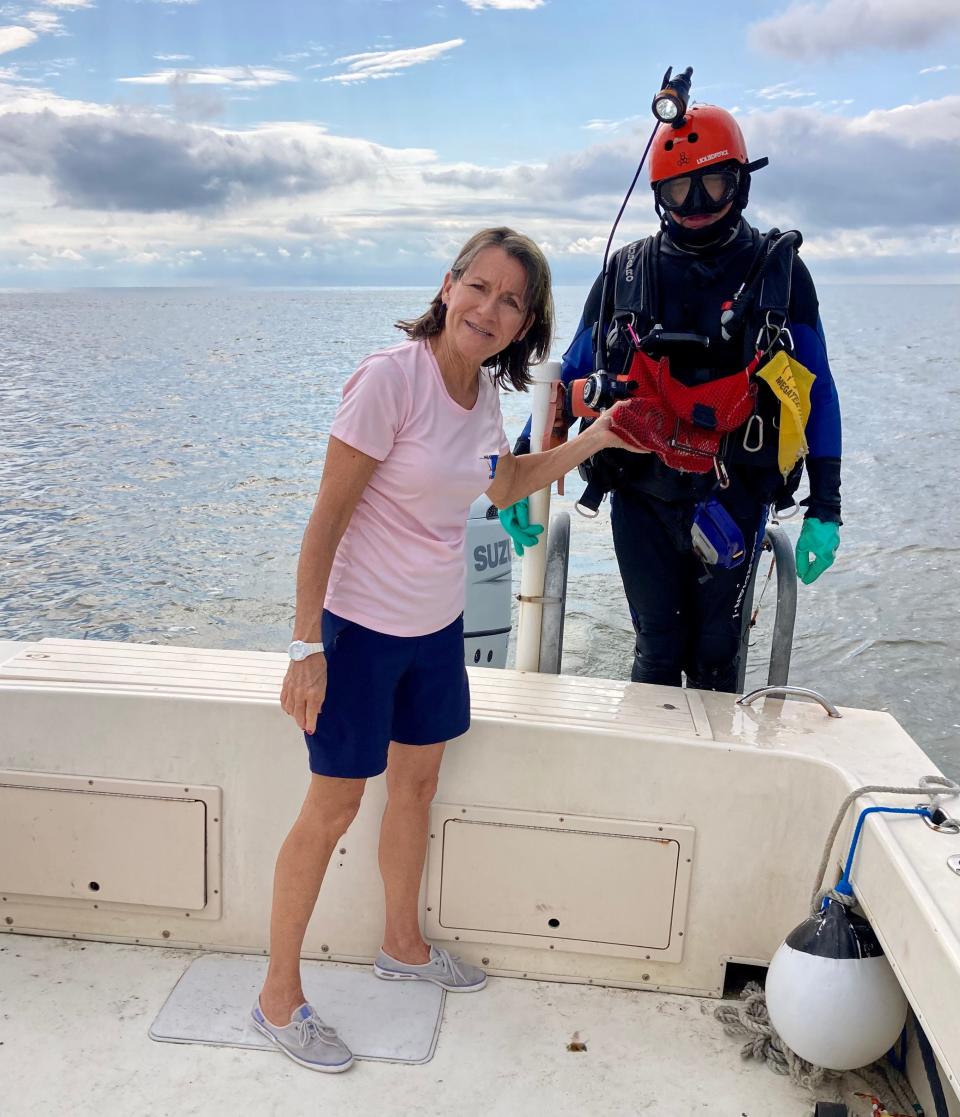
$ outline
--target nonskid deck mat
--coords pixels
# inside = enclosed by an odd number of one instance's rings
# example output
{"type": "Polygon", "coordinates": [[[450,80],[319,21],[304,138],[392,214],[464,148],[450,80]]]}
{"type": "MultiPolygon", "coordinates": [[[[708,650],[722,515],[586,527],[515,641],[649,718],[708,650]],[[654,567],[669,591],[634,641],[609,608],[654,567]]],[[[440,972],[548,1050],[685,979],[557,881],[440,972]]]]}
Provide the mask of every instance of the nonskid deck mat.
{"type": "MultiPolygon", "coordinates": [[[[390,982],[375,978],[371,967],[305,961],[302,972],[305,995],[325,1022],[336,1029],[357,1059],[423,1064],[433,1058],[441,1023],[445,992],[433,983],[418,981],[390,982]]],[[[148,1031],[151,1038],[162,1042],[193,1043],[274,1050],[273,1046],[253,1025],[249,1013],[260,990],[267,967],[267,958],[238,955],[205,954],[195,959],[181,977],[148,1031]]]]}

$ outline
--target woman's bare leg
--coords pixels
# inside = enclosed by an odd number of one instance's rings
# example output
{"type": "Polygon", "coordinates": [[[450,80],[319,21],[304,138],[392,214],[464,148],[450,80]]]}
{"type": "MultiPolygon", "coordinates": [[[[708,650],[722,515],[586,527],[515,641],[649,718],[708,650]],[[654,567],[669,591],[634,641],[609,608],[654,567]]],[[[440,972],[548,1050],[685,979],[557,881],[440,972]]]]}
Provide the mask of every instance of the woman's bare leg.
{"type": "Polygon", "coordinates": [[[384,885],[386,914],[383,950],[392,957],[412,965],[429,962],[429,948],[423,939],[420,926],[418,900],[426,849],[430,804],[436,792],[438,774],[445,744],[414,746],[390,742],[387,771],[388,802],[382,819],[379,848],[379,863],[384,885]]]}
{"type": "Polygon", "coordinates": [[[260,998],[261,1009],[268,1020],[279,1027],[288,1024],[293,1010],[305,1001],[300,978],[300,954],[307,927],[314,908],[332,851],[355,817],[364,790],[365,780],[332,778],[313,774],[308,792],[300,813],[279,852],[275,869],[270,939],[270,963],[260,998]]]}

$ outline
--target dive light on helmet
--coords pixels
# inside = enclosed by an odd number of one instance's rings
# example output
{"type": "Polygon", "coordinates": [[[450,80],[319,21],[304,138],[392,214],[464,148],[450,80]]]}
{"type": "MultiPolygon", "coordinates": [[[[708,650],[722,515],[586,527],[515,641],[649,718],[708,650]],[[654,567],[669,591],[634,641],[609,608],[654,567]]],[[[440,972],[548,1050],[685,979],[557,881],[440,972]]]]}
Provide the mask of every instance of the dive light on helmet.
{"type": "Polygon", "coordinates": [[[682,125],[687,108],[690,92],[692,73],[692,67],[688,67],[683,73],[671,79],[672,66],[665,73],[661,89],[655,96],[652,103],[652,114],[662,123],[677,127],[682,125]]]}

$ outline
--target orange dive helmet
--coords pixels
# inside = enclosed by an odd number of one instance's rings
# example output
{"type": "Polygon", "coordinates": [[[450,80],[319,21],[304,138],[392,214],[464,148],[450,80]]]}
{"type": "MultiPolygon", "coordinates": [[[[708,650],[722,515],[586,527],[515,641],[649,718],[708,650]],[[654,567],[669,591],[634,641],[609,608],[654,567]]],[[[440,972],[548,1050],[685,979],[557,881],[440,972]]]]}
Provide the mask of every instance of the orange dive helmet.
{"type": "Polygon", "coordinates": [[[672,213],[716,212],[738,198],[737,216],[746,204],[751,172],[768,164],[766,157],[750,163],[744,138],[735,118],[726,110],[712,105],[695,105],[687,110],[679,126],[662,124],[654,138],[649,167],[650,180],[658,207],[672,213]]]}
{"type": "Polygon", "coordinates": [[[766,159],[750,166],[745,140],[735,119],[727,110],[711,105],[695,105],[687,110],[682,124],[678,127],[662,125],[658,130],[651,153],[649,168],[651,184],[679,175],[691,173],[712,165],[733,160],[750,170],[766,164],[766,159]]]}

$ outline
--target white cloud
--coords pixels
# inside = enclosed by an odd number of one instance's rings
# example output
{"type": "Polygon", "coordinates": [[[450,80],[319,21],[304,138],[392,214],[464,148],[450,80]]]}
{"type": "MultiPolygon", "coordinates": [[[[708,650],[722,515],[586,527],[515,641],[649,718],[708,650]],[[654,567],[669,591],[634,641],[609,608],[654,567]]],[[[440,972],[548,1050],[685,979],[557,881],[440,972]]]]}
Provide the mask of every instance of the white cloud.
{"type": "Polygon", "coordinates": [[[20,12],[20,16],[29,26],[10,26],[0,28],[0,53],[18,49],[35,41],[40,34],[66,35],[59,12],[63,12],[92,7],[92,0],[33,0],[44,6],[20,12]]]}
{"type": "Polygon", "coordinates": [[[36,32],[27,28],[19,26],[0,27],[0,54],[14,51],[30,44],[37,40],[38,36],[36,32]]]}
{"type": "Polygon", "coordinates": [[[155,54],[154,57],[157,61],[166,62],[193,61],[193,56],[185,54],[155,54]]]}
{"type": "Polygon", "coordinates": [[[484,9],[505,10],[532,10],[544,6],[545,0],[463,0],[467,7],[476,11],[484,9]]]}
{"type": "Polygon", "coordinates": [[[59,15],[53,12],[33,10],[25,13],[24,17],[31,27],[39,33],[56,34],[64,34],[59,15]]]}
{"type": "Polygon", "coordinates": [[[297,77],[288,71],[268,67],[246,66],[227,66],[192,69],[167,69],[144,75],[116,79],[122,83],[145,85],[189,84],[227,86],[243,88],[261,88],[285,82],[298,81],[297,77]]]}
{"type": "Polygon", "coordinates": [[[765,100],[790,99],[798,99],[816,96],[815,92],[796,90],[794,81],[787,81],[755,90],[747,90],[765,100]]]}
{"type": "MultiPolygon", "coordinates": [[[[322,81],[352,82],[393,77],[402,70],[437,59],[449,51],[463,45],[465,40],[461,38],[414,48],[362,53],[338,58],[335,64],[348,64],[345,72],[325,77],[322,81]]],[[[320,63],[307,69],[321,68],[320,63]]]]}
{"type": "MultiPolygon", "coordinates": [[[[386,148],[358,138],[331,136],[315,125],[286,122],[233,131],[57,98],[46,91],[0,84],[0,180],[7,216],[0,228],[0,259],[24,277],[36,269],[75,281],[99,268],[128,281],[164,281],[174,273],[185,281],[213,281],[242,272],[252,282],[432,282],[451,254],[476,228],[509,220],[549,250],[559,281],[585,280],[599,262],[614,212],[635,169],[645,137],[624,133],[542,164],[480,165],[442,162],[429,150],[386,148]]],[[[960,229],[950,185],[960,179],[960,96],[850,116],[789,104],[741,117],[752,156],[770,155],[771,167],[756,174],[748,217],[760,227],[798,225],[818,277],[908,273],[947,277],[960,272],[960,229]],[[926,170],[936,159],[936,181],[926,170]]],[[[641,185],[624,222],[620,242],[656,230],[649,191],[641,185]]]]}
{"type": "Polygon", "coordinates": [[[596,259],[601,258],[609,236],[603,234],[590,237],[579,237],[565,245],[561,251],[571,255],[583,255],[590,256],[596,259]]]}
{"type": "Polygon", "coordinates": [[[843,229],[886,228],[891,236],[904,226],[954,226],[958,225],[954,183],[960,179],[960,95],[914,105],[905,105],[889,110],[874,110],[856,118],[787,107],[746,117],[744,127],[751,155],[770,155],[770,167],[758,173],[754,183],[754,199],[763,199],[768,213],[775,204],[778,224],[787,219],[820,234],[843,229]],[[849,168],[856,167],[856,182],[870,184],[869,191],[857,188],[849,168]]]}
{"type": "Polygon", "coordinates": [[[804,107],[810,110],[821,110],[827,112],[837,112],[841,109],[854,103],[852,98],[846,98],[842,99],[834,99],[818,100],[810,103],[804,107]]]}
{"type": "Polygon", "coordinates": [[[753,24],[749,31],[749,42],[757,50],[770,51],[794,59],[816,59],[859,51],[866,47],[900,51],[916,49],[941,40],[952,29],[960,28],[960,5],[954,0],[815,0],[811,2],[793,2],[780,14],[753,24]]]}
{"type": "Polygon", "coordinates": [[[632,115],[618,120],[596,119],[592,119],[581,126],[584,130],[603,133],[611,133],[618,130],[626,125],[631,124],[641,119],[647,119],[636,115],[632,115]]]}
{"type": "MultiPolygon", "coordinates": [[[[32,177],[47,190],[59,207],[97,214],[147,214],[154,223],[160,214],[217,215],[217,220],[268,200],[323,196],[343,205],[354,205],[362,188],[398,202],[408,189],[413,169],[432,163],[434,154],[421,149],[392,149],[361,140],[330,136],[319,126],[300,123],[276,123],[239,131],[172,122],[156,114],[121,111],[81,112],[54,99],[55,112],[22,111],[31,98],[14,89],[14,110],[0,98],[0,175],[32,177]]],[[[46,107],[40,91],[29,90],[40,108],[46,107]]]]}
{"type": "MultiPolygon", "coordinates": [[[[6,80],[0,78],[0,120],[4,114],[18,113],[38,113],[49,112],[57,116],[96,115],[113,115],[114,109],[95,103],[71,100],[60,97],[45,89],[32,88],[28,85],[10,83],[6,80]]],[[[27,79],[17,76],[14,82],[22,82],[27,79]]]]}

